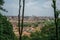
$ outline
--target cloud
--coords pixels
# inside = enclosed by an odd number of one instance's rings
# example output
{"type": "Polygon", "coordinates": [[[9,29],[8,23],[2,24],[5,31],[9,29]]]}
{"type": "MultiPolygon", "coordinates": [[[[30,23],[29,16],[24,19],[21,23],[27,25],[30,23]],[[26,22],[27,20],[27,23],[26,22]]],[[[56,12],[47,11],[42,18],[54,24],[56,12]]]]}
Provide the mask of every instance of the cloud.
{"type": "Polygon", "coordinates": [[[52,1],[48,1],[44,3],[43,6],[45,8],[51,8],[52,7],[51,4],[52,6],[52,1]]]}
{"type": "Polygon", "coordinates": [[[33,1],[35,2],[32,1],[31,3],[31,1],[26,4],[26,8],[25,15],[31,15],[44,16],[53,16],[53,14],[50,14],[54,12],[51,11],[51,1],[50,0],[48,1],[43,2],[43,0],[40,4],[39,1],[33,1]],[[50,12],[50,13],[49,13],[49,12],[50,12]]]}
{"type": "MultiPolygon", "coordinates": [[[[54,12],[53,14],[53,10],[51,6],[52,1],[50,0],[26,0],[25,7],[25,16],[30,16],[34,15],[39,16],[53,16],[54,12]]],[[[9,1],[5,0],[6,4],[5,2],[4,9],[5,7],[8,11],[8,13],[6,14],[5,12],[5,15],[14,15],[18,15],[19,5],[19,1],[17,0],[7,0],[9,1]]],[[[57,0],[57,8],[60,8],[60,0],[57,0]]]]}

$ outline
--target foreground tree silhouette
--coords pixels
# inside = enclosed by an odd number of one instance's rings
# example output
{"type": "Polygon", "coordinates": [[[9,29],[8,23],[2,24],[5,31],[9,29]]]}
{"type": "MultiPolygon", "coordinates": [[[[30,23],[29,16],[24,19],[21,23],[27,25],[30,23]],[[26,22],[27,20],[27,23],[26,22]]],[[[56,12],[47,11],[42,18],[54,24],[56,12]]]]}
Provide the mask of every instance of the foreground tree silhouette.
{"type": "Polygon", "coordinates": [[[22,17],[21,28],[21,34],[20,32],[21,39],[19,40],[22,40],[22,36],[24,24],[24,14],[25,4],[25,0],[23,0],[23,6],[22,13],[22,17]]]}
{"type": "Polygon", "coordinates": [[[21,34],[20,36],[21,31],[20,24],[20,15],[21,11],[20,13],[21,9],[21,0],[19,0],[19,12],[18,17],[18,21],[19,33],[19,40],[21,40],[21,34]]]}
{"type": "Polygon", "coordinates": [[[56,32],[56,40],[58,40],[58,21],[57,23],[58,17],[56,16],[58,16],[56,12],[56,0],[51,0],[53,1],[53,5],[54,13],[55,20],[56,32]]]}
{"type": "Polygon", "coordinates": [[[17,40],[17,38],[14,33],[13,31],[13,27],[9,21],[7,21],[7,19],[4,15],[3,17],[0,13],[0,40],[17,40]]]}
{"type": "Polygon", "coordinates": [[[4,0],[0,0],[0,10],[2,10],[6,12],[9,12],[7,11],[2,7],[4,3],[4,0]]]}
{"type": "Polygon", "coordinates": [[[0,9],[1,11],[3,8],[1,6],[3,6],[4,2],[4,0],[0,0],[0,9]]]}
{"type": "MultiPolygon", "coordinates": [[[[8,22],[6,16],[1,15],[1,12],[0,14],[0,40],[18,40],[13,31],[13,27],[9,21],[8,22]]],[[[2,7],[4,3],[4,0],[0,0],[0,10],[7,12],[4,8],[3,10],[3,7],[2,7]]]]}
{"type": "Polygon", "coordinates": [[[0,0],[0,5],[3,5],[4,4],[4,0],[0,0]]]}
{"type": "Polygon", "coordinates": [[[22,32],[23,32],[24,8],[25,7],[25,0],[23,0],[23,9],[22,9],[22,22],[21,22],[21,25],[20,25],[20,14],[21,12],[20,11],[21,11],[21,0],[19,0],[19,14],[18,14],[19,40],[22,40],[22,32]],[[21,26],[21,27],[20,26],[21,26]]]}

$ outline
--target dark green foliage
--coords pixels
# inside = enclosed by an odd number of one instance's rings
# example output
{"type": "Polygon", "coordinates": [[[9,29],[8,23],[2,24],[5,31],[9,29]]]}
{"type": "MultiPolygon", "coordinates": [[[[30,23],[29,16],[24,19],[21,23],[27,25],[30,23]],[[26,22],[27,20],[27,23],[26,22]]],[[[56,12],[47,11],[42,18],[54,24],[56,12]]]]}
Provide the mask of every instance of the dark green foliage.
{"type": "Polygon", "coordinates": [[[31,36],[31,40],[41,40],[40,32],[39,32],[35,31],[37,32],[31,33],[30,38],[31,36]]]}
{"type": "Polygon", "coordinates": [[[4,0],[0,0],[0,5],[3,5],[4,4],[4,0]]]}
{"type": "Polygon", "coordinates": [[[0,13],[0,39],[3,40],[17,40],[17,38],[14,33],[13,31],[13,27],[9,21],[7,21],[7,19],[4,15],[3,17],[0,13]]]}
{"type": "Polygon", "coordinates": [[[29,37],[25,35],[23,37],[22,35],[22,40],[31,40],[30,37],[29,37]]]}
{"type": "MultiPolygon", "coordinates": [[[[33,40],[56,40],[56,29],[54,20],[49,20],[51,21],[45,21],[44,24],[45,25],[41,30],[41,31],[32,32],[30,36],[30,38],[29,38],[26,36],[25,35],[23,39],[25,40],[30,40],[28,39],[33,40]],[[25,38],[26,38],[27,39],[25,39],[25,38]]],[[[58,29],[59,35],[58,33],[59,37],[58,40],[60,40],[60,19],[58,19],[58,29]]]]}
{"type": "MultiPolygon", "coordinates": [[[[22,23],[24,24],[23,27],[31,27],[31,24],[29,23],[22,23]]],[[[19,26],[22,26],[22,24],[20,22],[21,25],[19,26]]]]}
{"type": "Polygon", "coordinates": [[[6,9],[4,9],[4,8],[0,6],[0,10],[7,12],[9,11],[6,11],[6,9]]]}
{"type": "MultiPolygon", "coordinates": [[[[56,40],[56,30],[55,23],[52,19],[52,21],[45,21],[44,25],[45,23],[45,25],[41,30],[41,32],[35,32],[31,34],[31,39],[34,40],[56,40]]],[[[59,34],[59,39],[57,40],[60,40],[60,19],[58,19],[58,29],[59,33],[58,36],[59,34]]]]}
{"type": "Polygon", "coordinates": [[[44,26],[41,30],[41,32],[37,32],[31,33],[31,40],[55,40],[56,36],[56,32],[55,34],[56,30],[55,32],[56,29],[53,21],[46,21],[45,24],[45,28],[44,26]]]}
{"type": "MultiPolygon", "coordinates": [[[[55,40],[56,38],[56,28],[54,24],[55,23],[51,21],[49,22],[47,21],[45,25],[46,26],[42,28],[41,35],[44,35],[42,36],[46,35],[48,36],[44,36],[47,38],[45,39],[51,40],[55,40]]],[[[44,37],[43,36],[43,38],[44,38],[44,37]]]]}
{"type": "Polygon", "coordinates": [[[58,20],[58,40],[60,40],[60,17],[58,20]]]}
{"type": "Polygon", "coordinates": [[[38,27],[38,23],[33,23],[34,28],[35,27],[38,27]]]}
{"type": "Polygon", "coordinates": [[[5,11],[7,10],[2,7],[4,3],[4,0],[0,0],[0,10],[7,12],[9,11],[5,11]]]}

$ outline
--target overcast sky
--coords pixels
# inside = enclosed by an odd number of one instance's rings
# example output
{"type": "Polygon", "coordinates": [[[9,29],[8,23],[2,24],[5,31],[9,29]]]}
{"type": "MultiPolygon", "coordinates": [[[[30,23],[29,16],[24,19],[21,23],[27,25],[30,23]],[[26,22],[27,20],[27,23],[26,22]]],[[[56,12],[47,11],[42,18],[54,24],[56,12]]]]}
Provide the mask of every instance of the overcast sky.
{"type": "MultiPolygon", "coordinates": [[[[52,1],[50,0],[26,0],[25,3],[25,16],[53,16],[54,12],[53,14],[53,8],[51,7],[52,1]]],[[[19,0],[5,0],[4,8],[9,12],[7,13],[3,12],[5,13],[2,14],[12,16],[17,16],[19,12],[18,13],[19,5],[19,0]]],[[[60,9],[60,0],[57,0],[57,8],[60,9]]]]}

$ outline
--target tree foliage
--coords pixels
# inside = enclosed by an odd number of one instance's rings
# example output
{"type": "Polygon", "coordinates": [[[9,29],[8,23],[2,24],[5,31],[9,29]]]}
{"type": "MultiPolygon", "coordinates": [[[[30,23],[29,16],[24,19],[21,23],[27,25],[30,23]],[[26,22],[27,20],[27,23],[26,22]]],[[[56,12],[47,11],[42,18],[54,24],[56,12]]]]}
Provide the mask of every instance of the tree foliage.
{"type": "Polygon", "coordinates": [[[8,19],[4,16],[3,17],[0,13],[0,39],[3,40],[17,40],[17,38],[14,33],[13,30],[13,28],[10,22],[6,20],[8,19]]]}
{"type": "Polygon", "coordinates": [[[50,21],[45,21],[45,26],[41,29],[41,33],[40,30],[38,33],[37,31],[33,33],[31,33],[31,34],[30,37],[31,35],[31,40],[55,40],[55,35],[56,37],[55,31],[56,33],[54,23],[53,21],[48,22],[50,21]]]}
{"type": "Polygon", "coordinates": [[[7,12],[9,11],[5,11],[7,10],[2,7],[4,3],[4,0],[0,0],[0,10],[7,12]]]}
{"type": "Polygon", "coordinates": [[[30,37],[26,36],[28,35],[23,35],[25,36],[22,36],[22,40],[31,40],[30,37]]]}
{"type": "MultiPolygon", "coordinates": [[[[45,35],[46,39],[49,40],[55,40],[56,38],[56,28],[54,22],[50,21],[51,22],[46,21],[48,22],[44,22],[47,24],[44,25],[46,26],[42,28],[41,35],[45,36],[43,35],[45,35]]],[[[43,36],[43,38],[44,38],[44,37],[43,36]]]]}
{"type": "MultiPolygon", "coordinates": [[[[26,38],[29,40],[29,39],[32,40],[56,40],[56,29],[54,20],[49,20],[51,21],[45,21],[44,24],[45,25],[41,30],[41,31],[32,32],[30,36],[30,37],[31,38],[25,37],[26,38]]],[[[58,19],[58,27],[59,35],[58,33],[59,36],[58,40],[60,40],[60,19],[58,19]]],[[[25,40],[25,39],[24,38],[24,40],[25,40]]]]}
{"type": "Polygon", "coordinates": [[[4,4],[4,0],[0,0],[0,5],[3,5],[4,4]]]}

